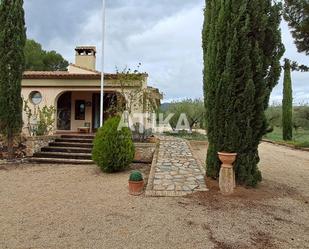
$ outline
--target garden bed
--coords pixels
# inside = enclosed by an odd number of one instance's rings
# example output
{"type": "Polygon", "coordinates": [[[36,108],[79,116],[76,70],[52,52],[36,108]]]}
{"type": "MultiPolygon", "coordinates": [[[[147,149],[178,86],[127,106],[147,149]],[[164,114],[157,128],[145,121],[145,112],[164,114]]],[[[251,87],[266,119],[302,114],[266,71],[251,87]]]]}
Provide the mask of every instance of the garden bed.
{"type": "MultiPolygon", "coordinates": [[[[25,136],[16,137],[14,143],[14,156],[15,160],[20,160],[33,156],[33,154],[40,151],[42,147],[48,146],[47,145],[51,142],[52,142],[57,138],[60,136],[50,135],[52,136],[35,136],[23,137],[25,136]]],[[[4,141],[0,137],[0,160],[4,160],[8,158],[7,152],[7,148],[4,141]]]]}
{"type": "Polygon", "coordinates": [[[140,163],[151,164],[152,162],[153,156],[155,152],[157,144],[155,143],[143,143],[137,142],[139,143],[134,143],[135,147],[135,155],[133,163],[140,163]]]}
{"type": "MultiPolygon", "coordinates": [[[[20,160],[24,158],[25,158],[26,154],[25,149],[26,151],[26,138],[21,136],[20,137],[16,137],[14,143],[14,160],[20,160]]],[[[7,146],[3,139],[0,136],[0,160],[5,160],[8,158],[7,147],[7,146]]]]}

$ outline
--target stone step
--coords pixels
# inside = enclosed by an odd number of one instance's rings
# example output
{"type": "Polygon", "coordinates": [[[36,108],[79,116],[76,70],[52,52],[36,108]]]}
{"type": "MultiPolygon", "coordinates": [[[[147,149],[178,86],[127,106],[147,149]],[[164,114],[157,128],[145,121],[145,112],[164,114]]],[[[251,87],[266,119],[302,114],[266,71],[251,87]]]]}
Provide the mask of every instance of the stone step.
{"type": "Polygon", "coordinates": [[[71,164],[86,165],[93,164],[95,163],[91,160],[77,159],[73,159],[55,158],[41,158],[31,157],[33,158],[29,158],[29,161],[33,163],[46,164],[71,164]]]}
{"type": "Polygon", "coordinates": [[[91,139],[93,140],[95,136],[96,135],[92,135],[86,134],[88,135],[76,134],[68,134],[66,135],[61,135],[61,138],[76,138],[80,139],[78,138],[85,139],[91,139]]]}
{"type": "Polygon", "coordinates": [[[59,138],[55,139],[55,142],[62,142],[77,143],[82,143],[91,144],[93,143],[93,139],[79,138],[59,138]]]}
{"type": "Polygon", "coordinates": [[[40,150],[43,152],[56,152],[73,153],[91,153],[92,151],[92,149],[90,148],[74,147],[57,147],[47,146],[49,147],[44,147],[40,150]]]}
{"type": "Polygon", "coordinates": [[[38,158],[58,158],[75,159],[79,159],[92,160],[92,156],[91,153],[73,153],[55,152],[38,152],[33,155],[33,157],[38,158]]]}
{"type": "Polygon", "coordinates": [[[53,142],[49,144],[49,146],[56,147],[70,147],[87,148],[92,148],[93,146],[93,144],[87,143],[65,142],[53,142]]]}
{"type": "Polygon", "coordinates": [[[53,142],[49,143],[49,146],[43,147],[40,152],[35,153],[32,158],[29,159],[30,162],[38,163],[61,164],[93,164],[91,152],[92,152],[93,143],[94,135],[90,134],[65,134],[58,138],[53,142]]]}

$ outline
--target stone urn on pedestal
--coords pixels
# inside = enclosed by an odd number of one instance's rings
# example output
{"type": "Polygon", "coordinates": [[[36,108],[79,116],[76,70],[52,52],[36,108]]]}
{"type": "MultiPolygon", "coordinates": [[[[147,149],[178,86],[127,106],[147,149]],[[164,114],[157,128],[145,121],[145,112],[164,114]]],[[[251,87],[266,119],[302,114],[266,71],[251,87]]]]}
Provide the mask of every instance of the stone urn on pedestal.
{"type": "Polygon", "coordinates": [[[237,153],[218,152],[218,154],[219,158],[222,163],[219,176],[219,185],[221,193],[225,195],[229,195],[233,193],[236,186],[235,173],[234,174],[233,163],[234,163],[236,159],[237,153]]]}

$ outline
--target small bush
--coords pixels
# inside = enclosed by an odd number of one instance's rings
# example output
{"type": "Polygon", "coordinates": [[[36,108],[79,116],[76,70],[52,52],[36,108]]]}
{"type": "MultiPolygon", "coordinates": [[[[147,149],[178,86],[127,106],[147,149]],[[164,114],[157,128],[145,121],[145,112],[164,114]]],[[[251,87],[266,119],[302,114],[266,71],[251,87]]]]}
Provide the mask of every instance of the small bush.
{"type": "Polygon", "coordinates": [[[133,181],[135,182],[142,181],[143,179],[142,173],[141,172],[136,170],[136,171],[131,172],[129,179],[129,181],[133,181]]]}
{"type": "Polygon", "coordinates": [[[118,130],[118,126],[120,121],[120,117],[114,117],[107,120],[102,128],[99,129],[94,140],[94,145],[92,153],[92,158],[101,169],[104,172],[110,173],[117,172],[124,170],[129,167],[134,158],[135,150],[134,145],[132,139],[132,134],[130,128],[123,128],[120,130],[118,130]]]}

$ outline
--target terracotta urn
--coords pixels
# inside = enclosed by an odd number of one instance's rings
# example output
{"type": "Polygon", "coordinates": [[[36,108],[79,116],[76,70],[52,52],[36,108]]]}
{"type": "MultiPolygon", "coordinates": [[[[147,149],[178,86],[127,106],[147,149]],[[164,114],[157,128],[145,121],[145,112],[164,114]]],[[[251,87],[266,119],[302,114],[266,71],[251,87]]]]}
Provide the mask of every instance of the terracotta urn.
{"type": "Polygon", "coordinates": [[[234,163],[236,159],[237,153],[218,152],[218,154],[219,158],[222,163],[222,167],[231,168],[233,168],[233,163],[234,163]]]}
{"type": "Polygon", "coordinates": [[[218,152],[218,156],[219,158],[222,163],[219,176],[219,184],[220,190],[223,195],[228,195],[233,194],[234,190],[236,186],[235,174],[233,168],[233,163],[234,163],[236,159],[237,153],[218,152]]]}

